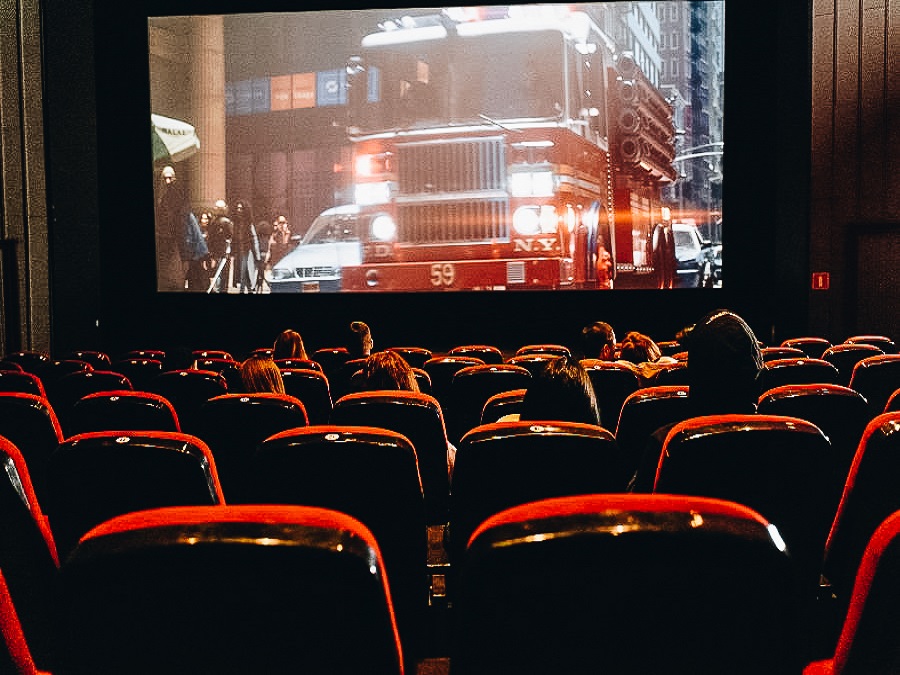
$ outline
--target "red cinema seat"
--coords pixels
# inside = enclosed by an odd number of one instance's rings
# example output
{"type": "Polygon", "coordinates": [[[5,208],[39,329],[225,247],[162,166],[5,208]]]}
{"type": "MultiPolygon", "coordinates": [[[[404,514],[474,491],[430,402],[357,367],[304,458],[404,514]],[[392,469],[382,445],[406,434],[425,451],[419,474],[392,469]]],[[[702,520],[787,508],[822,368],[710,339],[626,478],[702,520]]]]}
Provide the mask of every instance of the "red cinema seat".
{"type": "Polygon", "coordinates": [[[126,390],[99,392],[87,395],[75,403],[70,414],[70,430],[72,435],[98,431],[126,430],[131,431],[166,431],[177,432],[181,431],[176,412],[171,403],[163,397],[149,392],[126,390]]]}

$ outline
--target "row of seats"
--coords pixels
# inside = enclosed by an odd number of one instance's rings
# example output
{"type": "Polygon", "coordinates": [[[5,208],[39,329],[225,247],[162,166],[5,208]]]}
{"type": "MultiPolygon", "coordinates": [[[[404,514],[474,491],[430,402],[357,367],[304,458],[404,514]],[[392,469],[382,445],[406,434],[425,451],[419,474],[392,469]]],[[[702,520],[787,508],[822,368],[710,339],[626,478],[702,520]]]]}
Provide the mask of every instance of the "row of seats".
{"type": "MultiPolygon", "coordinates": [[[[807,664],[802,648],[803,598],[797,595],[794,564],[777,529],[753,509],[725,500],[688,495],[585,495],[532,502],[496,514],[480,525],[467,548],[450,662],[454,674],[581,672],[600,670],[619,673],[895,673],[900,666],[895,647],[900,550],[900,511],[889,515],[869,538],[839,639],[830,657],[807,664]]],[[[122,515],[91,530],[59,569],[54,636],[56,649],[47,671],[55,674],[308,672],[393,674],[405,673],[404,645],[393,612],[392,589],[377,538],[359,521],[343,513],[315,507],[250,505],[163,508],[122,515]]],[[[4,641],[3,672],[36,673],[31,627],[20,623],[17,601],[0,574],[0,619],[4,641]]]]}

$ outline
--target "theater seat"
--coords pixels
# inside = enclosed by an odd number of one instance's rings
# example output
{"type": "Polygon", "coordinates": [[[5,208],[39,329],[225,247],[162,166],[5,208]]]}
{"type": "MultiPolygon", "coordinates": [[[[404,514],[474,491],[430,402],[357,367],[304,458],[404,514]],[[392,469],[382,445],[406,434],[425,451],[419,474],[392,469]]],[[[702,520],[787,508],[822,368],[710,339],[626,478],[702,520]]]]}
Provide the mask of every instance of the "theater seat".
{"type": "Polygon", "coordinates": [[[12,442],[22,454],[27,465],[31,480],[39,499],[43,502],[45,498],[46,467],[50,456],[64,439],[62,428],[51,406],[45,398],[24,393],[0,393],[0,435],[12,442]]]}
{"type": "Polygon", "coordinates": [[[833,346],[825,351],[821,358],[833,364],[838,370],[840,374],[840,384],[848,386],[856,363],[868,357],[880,355],[884,353],[881,349],[873,345],[858,343],[854,344],[846,343],[833,346]]]}
{"type": "Polygon", "coordinates": [[[898,350],[895,342],[889,336],[874,334],[862,334],[852,336],[845,339],[844,343],[849,344],[863,344],[872,345],[881,349],[884,354],[896,354],[898,350]]]}
{"type": "Polygon", "coordinates": [[[688,399],[689,387],[672,385],[641,388],[632,393],[625,399],[615,431],[616,440],[626,465],[626,471],[632,475],[641,463],[648,442],[653,433],[661,427],[682,421],[690,416],[690,409],[688,399]]]}
{"type": "Polygon", "coordinates": [[[832,485],[834,461],[832,446],[820,429],[810,422],[792,417],[754,414],[740,415],[733,414],[690,418],[675,425],[666,437],[657,470],[653,493],[699,495],[742,503],[757,511],[778,528],[799,567],[807,591],[811,596],[818,587],[822,556],[836,501],[835,492],[840,489],[832,485]]]}
{"type": "Polygon", "coordinates": [[[162,396],[171,402],[177,413],[182,430],[188,433],[195,433],[197,428],[197,415],[201,406],[214,397],[228,393],[228,386],[224,376],[217,372],[192,369],[183,370],[165,371],[150,381],[147,387],[149,391],[162,396]]]}
{"type": "Polygon", "coordinates": [[[641,388],[641,380],[634,370],[624,364],[596,359],[585,359],[580,362],[585,369],[591,381],[600,410],[602,425],[606,428],[615,431],[624,401],[632,393],[641,388]]]}
{"type": "Polygon", "coordinates": [[[857,363],[853,371],[849,386],[862,394],[869,402],[872,418],[882,412],[890,396],[900,385],[900,354],[886,354],[867,358],[857,363]]]}
{"type": "Polygon", "coordinates": [[[126,390],[99,392],[87,395],[75,403],[70,414],[70,435],[99,431],[125,430],[134,431],[146,431],[151,430],[177,432],[181,431],[176,412],[171,403],[163,397],[149,392],[126,390]]]}
{"type": "Polygon", "coordinates": [[[540,344],[533,344],[522,346],[516,350],[515,356],[519,356],[531,354],[540,354],[561,356],[572,357],[571,351],[568,347],[558,344],[542,343],[540,344]]]}
{"type": "Polygon", "coordinates": [[[820,358],[825,351],[833,345],[828,339],[818,336],[802,336],[783,340],[781,344],[782,347],[790,347],[802,349],[809,358],[820,358]]]}
{"type": "Polygon", "coordinates": [[[822,359],[798,358],[784,358],[765,362],[763,369],[759,372],[758,379],[761,393],[779,386],[797,384],[839,384],[841,379],[838,369],[832,364],[822,359]]]}
{"type": "Polygon", "coordinates": [[[0,654],[0,672],[18,675],[41,675],[44,671],[38,671],[35,665],[31,650],[21,625],[17,611],[9,591],[2,571],[0,571],[0,635],[3,641],[3,650],[0,654]]]}
{"type": "Polygon", "coordinates": [[[300,400],[303,404],[306,411],[309,423],[315,425],[328,423],[333,406],[330,388],[327,377],[319,370],[313,370],[298,368],[279,368],[281,373],[286,393],[300,400]]]}
{"type": "Polygon", "coordinates": [[[900,511],[891,514],[883,521],[869,539],[856,573],[849,605],[833,657],[812,663],[803,671],[805,675],[868,675],[900,672],[900,653],[896,637],[900,629],[900,511]]]}
{"type": "Polygon", "coordinates": [[[0,392],[19,393],[24,393],[45,398],[47,394],[40,377],[31,373],[26,372],[24,371],[0,371],[0,392]]]}
{"type": "Polygon", "coordinates": [[[745,675],[798,673],[801,667],[797,650],[797,597],[793,564],[776,529],[757,512],[732,502],[690,496],[587,494],[524,504],[496,514],[481,524],[468,541],[456,604],[455,639],[451,662],[453,675],[580,673],[690,673],[694,675],[745,675]]]}
{"type": "Polygon", "coordinates": [[[529,352],[515,355],[507,359],[506,363],[523,367],[529,371],[532,377],[535,377],[541,373],[550,361],[560,358],[560,355],[550,352],[529,352]]]}
{"type": "Polygon", "coordinates": [[[135,358],[116,361],[112,366],[112,370],[119,372],[126,376],[132,384],[135,390],[146,391],[153,378],[159,375],[163,372],[163,362],[158,359],[146,359],[135,358]]]}
{"type": "Polygon", "coordinates": [[[52,388],[48,390],[48,399],[54,410],[60,422],[64,435],[71,436],[70,419],[72,410],[76,402],[83,397],[92,393],[107,391],[133,390],[133,385],[123,374],[112,371],[91,370],[74,372],[63,376],[56,381],[52,388]]]}
{"type": "Polygon", "coordinates": [[[491,345],[475,344],[459,345],[452,348],[448,351],[447,356],[477,358],[487,364],[500,364],[504,362],[503,352],[495,346],[491,345]]]}
{"type": "Polygon", "coordinates": [[[401,346],[387,348],[388,350],[396,353],[403,357],[412,368],[422,368],[426,362],[433,357],[432,351],[426,348],[410,346],[405,347],[401,346]]]}
{"type": "Polygon", "coordinates": [[[403,671],[403,653],[395,622],[389,586],[379,545],[367,527],[348,515],[321,508],[284,505],[239,505],[156,509],[116,518],[89,532],[61,569],[60,658],[53,674],[140,675],[215,673],[221,675],[246,675],[250,673],[328,673],[332,675],[400,675],[403,671]]]}
{"type": "Polygon", "coordinates": [[[174,432],[138,431],[126,433],[121,430],[83,434],[67,439],[49,459],[47,481],[47,497],[44,504],[62,559],[74,548],[81,536],[93,527],[115,516],[145,509],[165,506],[223,504],[224,499],[213,456],[206,444],[197,437],[174,432]]]}
{"type": "Polygon", "coordinates": [[[456,444],[466,432],[480,424],[481,416],[485,404],[492,395],[505,391],[526,388],[531,380],[531,374],[525,367],[509,364],[487,364],[467,367],[457,371],[452,380],[448,404],[444,409],[449,439],[456,444]]]}
{"type": "Polygon", "coordinates": [[[453,376],[460,370],[466,367],[477,365],[483,365],[485,361],[474,357],[450,355],[433,357],[424,363],[423,368],[429,375],[432,386],[432,394],[440,403],[445,410],[450,404],[450,392],[453,376]]]}
{"type": "Polygon", "coordinates": [[[519,414],[527,389],[516,389],[492,395],[487,401],[482,412],[481,424],[485,424],[497,422],[504,416],[512,414],[519,414]]]}

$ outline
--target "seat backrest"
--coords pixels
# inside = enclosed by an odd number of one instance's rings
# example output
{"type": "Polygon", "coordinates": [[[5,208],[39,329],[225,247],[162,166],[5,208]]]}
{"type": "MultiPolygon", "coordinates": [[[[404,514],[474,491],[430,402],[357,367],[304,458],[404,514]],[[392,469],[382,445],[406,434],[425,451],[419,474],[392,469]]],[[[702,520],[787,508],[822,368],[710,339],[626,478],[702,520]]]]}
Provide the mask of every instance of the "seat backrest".
{"type": "Polygon", "coordinates": [[[537,501],[512,508],[485,520],[468,542],[454,611],[458,614],[451,661],[453,674],[637,673],[747,674],[800,672],[796,633],[798,606],[793,563],[774,528],[759,514],[737,503],[690,496],[614,494],[595,494],[537,501]]]}
{"type": "Polygon", "coordinates": [[[47,394],[40,377],[31,373],[23,371],[0,371],[0,392],[20,393],[24,393],[46,398],[47,394]]]}
{"type": "Polygon", "coordinates": [[[765,347],[760,350],[764,361],[770,361],[783,358],[808,358],[806,354],[802,349],[794,347],[765,347]]]}
{"type": "Polygon", "coordinates": [[[365,358],[357,358],[353,359],[349,359],[345,362],[330,375],[328,376],[333,398],[335,401],[346,394],[358,391],[362,385],[360,379],[354,380],[354,376],[361,371],[366,360],[365,358]]]}
{"type": "Polygon", "coordinates": [[[222,359],[230,361],[234,361],[232,354],[226,350],[193,350],[192,355],[195,360],[200,360],[213,358],[216,359],[222,359]]]}
{"type": "Polygon", "coordinates": [[[467,433],[458,445],[451,485],[450,519],[448,545],[451,565],[459,561],[471,534],[485,518],[507,508],[534,500],[570,495],[624,491],[626,483],[619,450],[612,433],[600,427],[574,422],[538,421],[518,421],[481,425],[467,433]]]}
{"type": "Polygon", "coordinates": [[[70,427],[70,418],[73,407],[78,400],[89,394],[98,392],[111,391],[133,390],[133,385],[123,374],[112,371],[91,370],[74,372],[63,376],[56,381],[52,389],[48,390],[48,399],[60,421],[65,436],[71,435],[70,427]]]}
{"type": "Polygon", "coordinates": [[[460,370],[467,367],[477,365],[482,365],[486,362],[478,358],[465,356],[446,355],[434,357],[423,364],[423,369],[429,374],[432,388],[432,394],[441,404],[442,408],[446,409],[450,404],[450,393],[452,381],[455,374],[460,370]]]}
{"type": "Polygon", "coordinates": [[[525,394],[527,390],[523,388],[498,393],[490,397],[483,408],[480,425],[496,422],[506,415],[520,413],[525,394]]]}
{"type": "Polygon", "coordinates": [[[900,411],[900,388],[898,388],[890,395],[886,404],[885,405],[884,412],[900,411]]]}
{"type": "Polygon", "coordinates": [[[732,414],[694,417],[677,424],[667,434],[658,465],[654,488],[654,493],[699,495],[739,502],[756,510],[779,529],[799,567],[809,592],[817,587],[824,545],[833,515],[835,498],[830,490],[834,463],[832,446],[820,429],[810,422],[793,417],[753,414],[732,414]]]}
{"type": "Polygon", "coordinates": [[[350,358],[348,350],[344,347],[336,347],[332,348],[321,348],[314,351],[312,355],[312,359],[321,365],[323,372],[328,376],[335,372],[350,358]]]}
{"type": "Polygon", "coordinates": [[[91,531],[61,568],[60,655],[53,675],[131,673],[138,675],[165,673],[309,673],[397,675],[403,672],[401,647],[391,603],[391,595],[380,550],[373,535],[361,522],[343,513],[314,507],[282,505],[238,505],[158,509],[116,518],[91,531]]]}
{"type": "Polygon", "coordinates": [[[525,367],[509,364],[486,364],[466,367],[456,372],[453,378],[447,407],[445,409],[448,435],[452,443],[457,443],[466,432],[480,424],[481,416],[485,404],[491,396],[498,393],[527,387],[532,378],[531,373],[525,367]]]}
{"type": "Polygon", "coordinates": [[[900,507],[900,412],[881,414],[870,421],[863,432],[844,487],[839,507],[833,520],[824,557],[823,572],[842,604],[848,602],[852,584],[866,545],[880,523],[900,507]]]}
{"type": "Polygon", "coordinates": [[[44,369],[51,361],[50,355],[42,351],[30,350],[26,350],[6,354],[4,360],[17,363],[21,366],[24,371],[40,376],[42,375],[44,369]]]}
{"type": "Polygon", "coordinates": [[[875,346],[882,350],[884,354],[895,354],[899,352],[896,343],[889,337],[884,335],[870,334],[863,334],[861,335],[855,335],[847,338],[843,343],[852,344],[866,344],[875,346]]]}
{"type": "Polygon", "coordinates": [[[44,503],[62,559],[74,548],[81,536],[94,526],[117,515],[156,507],[186,505],[223,504],[224,499],[213,456],[208,446],[197,437],[175,432],[139,431],[124,433],[120,430],[84,434],[69,438],[53,453],[48,464],[47,495],[44,503]]]}
{"type": "Polygon", "coordinates": [[[408,391],[368,391],[349,394],[336,401],[332,412],[331,423],[337,425],[378,427],[400,433],[411,441],[416,452],[423,486],[427,520],[429,524],[446,523],[449,488],[449,455],[447,434],[441,407],[436,399],[426,394],[408,391]]]}
{"type": "Polygon", "coordinates": [[[8,361],[4,359],[5,360],[0,360],[0,371],[6,372],[10,371],[15,372],[25,372],[21,365],[12,361],[8,361]]]}
{"type": "Polygon", "coordinates": [[[900,386],[900,355],[894,354],[885,354],[880,356],[869,357],[857,363],[854,368],[849,386],[862,394],[870,404],[870,411],[873,417],[882,412],[890,395],[900,386]]]}
{"type": "Polygon", "coordinates": [[[111,370],[111,358],[106,352],[94,350],[77,350],[68,353],[64,358],[84,361],[90,364],[93,369],[100,370],[111,370]]]}
{"type": "Polygon", "coordinates": [[[863,396],[849,387],[833,384],[800,384],[777,387],[766,392],[758,399],[757,413],[798,417],[813,423],[821,429],[830,440],[835,453],[835,498],[839,499],[864,430],[870,419],[868,404],[863,396]]]}
{"type": "Polygon", "coordinates": [[[502,351],[494,345],[471,344],[469,345],[461,345],[451,348],[447,353],[448,356],[467,358],[476,358],[487,364],[500,364],[504,362],[504,357],[502,351]]]}
{"type": "Polygon", "coordinates": [[[328,378],[319,370],[314,370],[298,368],[280,368],[281,373],[286,393],[299,399],[303,404],[308,417],[309,424],[318,425],[328,423],[333,405],[328,378]]]}
{"type": "Polygon", "coordinates": [[[857,675],[900,672],[900,658],[895,637],[900,627],[900,534],[900,511],[891,514],[881,523],[869,539],[855,576],[852,594],[833,658],[815,664],[804,673],[828,675],[857,675]]]}
{"type": "Polygon", "coordinates": [[[548,363],[561,357],[561,355],[550,352],[527,352],[529,353],[518,354],[507,359],[506,363],[523,367],[529,371],[532,377],[536,377],[546,367],[548,363]]]}
{"type": "Polygon", "coordinates": [[[640,379],[636,372],[624,364],[596,359],[585,359],[580,362],[587,372],[593,386],[600,410],[601,422],[604,427],[614,431],[617,425],[622,406],[626,398],[642,386],[640,379]]]}
{"type": "Polygon", "coordinates": [[[679,361],[678,363],[665,366],[659,369],[653,379],[653,386],[689,385],[688,372],[686,361],[679,361]]]}
{"type": "Polygon", "coordinates": [[[813,336],[803,336],[786,339],[781,342],[781,346],[786,347],[795,347],[803,350],[809,358],[821,358],[822,355],[832,344],[829,340],[823,337],[813,336]]]}
{"type": "Polygon", "coordinates": [[[542,343],[544,344],[533,344],[525,345],[517,349],[515,355],[518,356],[529,354],[550,354],[558,356],[563,356],[572,357],[571,350],[566,346],[558,344],[542,343]]]}
{"type": "Polygon", "coordinates": [[[141,359],[159,360],[161,362],[165,362],[167,356],[165,350],[155,349],[147,349],[145,350],[129,350],[122,355],[120,360],[141,359]]]}
{"type": "Polygon", "coordinates": [[[171,402],[177,413],[182,430],[188,433],[195,433],[197,426],[197,417],[200,407],[211,399],[228,393],[228,386],[224,376],[217,372],[192,369],[185,370],[166,371],[151,380],[147,387],[149,391],[162,396],[171,402]]]}
{"type": "Polygon", "coordinates": [[[92,371],[94,369],[92,365],[86,361],[71,359],[51,360],[44,368],[41,376],[41,380],[50,398],[53,394],[54,386],[59,379],[65,375],[76,372],[92,371]]]}
{"type": "Polygon", "coordinates": [[[46,669],[53,645],[53,621],[55,617],[55,585],[58,563],[55,540],[32,485],[25,460],[14,444],[0,436],[0,460],[3,470],[0,474],[0,570],[5,577],[8,591],[16,605],[20,621],[35,659],[46,669]]]}
{"type": "Polygon", "coordinates": [[[70,435],[99,431],[123,430],[128,431],[146,431],[150,430],[180,432],[180,427],[175,409],[170,402],[160,395],[142,391],[125,390],[117,391],[98,392],[85,396],[75,403],[70,414],[69,425],[70,435]]]}
{"type": "Polygon", "coordinates": [[[318,362],[312,359],[290,358],[283,358],[279,359],[275,359],[274,362],[280,369],[296,369],[313,370],[321,372],[324,372],[322,365],[318,362]]]}
{"type": "Polygon", "coordinates": [[[643,387],[630,394],[624,401],[615,431],[616,440],[626,465],[626,471],[633,473],[639,466],[651,435],[661,427],[681,421],[691,416],[688,398],[689,387],[685,385],[643,387]]]}
{"type": "Polygon", "coordinates": [[[805,358],[793,358],[777,359],[765,362],[763,368],[759,373],[758,378],[760,393],[779,386],[794,384],[838,384],[840,380],[840,373],[834,365],[822,359],[813,359],[805,358]]]}
{"type": "Polygon", "coordinates": [[[227,394],[213,398],[203,404],[197,414],[197,435],[206,442],[215,458],[219,476],[227,499],[240,502],[247,483],[246,466],[259,445],[268,437],[283,431],[308,426],[308,418],[303,403],[293,396],[271,393],[249,393],[245,394],[227,394]]]}
{"type": "Polygon", "coordinates": [[[405,436],[382,428],[324,425],[286,431],[266,439],[259,447],[247,468],[252,477],[246,497],[249,503],[295,504],[333,509],[356,518],[369,528],[379,543],[389,578],[404,650],[408,655],[423,654],[423,634],[420,630],[426,618],[428,595],[426,582],[427,542],[423,491],[414,446],[405,436]]]}
{"type": "Polygon", "coordinates": [[[64,439],[63,432],[55,413],[47,400],[34,394],[11,393],[0,393],[0,434],[14,444],[23,455],[35,490],[42,503],[45,497],[45,486],[46,466],[50,456],[64,439]]]}
{"type": "Polygon", "coordinates": [[[833,346],[825,351],[821,358],[833,364],[838,370],[840,374],[840,384],[848,386],[856,363],[866,358],[883,354],[882,350],[875,346],[861,343],[846,343],[833,346]]]}
{"type": "Polygon", "coordinates": [[[412,368],[422,368],[425,362],[432,358],[433,354],[431,350],[423,347],[407,346],[398,346],[394,347],[389,347],[387,351],[391,351],[396,353],[403,357],[412,368]]]}
{"type": "Polygon", "coordinates": [[[163,372],[163,362],[158,359],[146,359],[134,358],[116,361],[111,368],[116,372],[120,372],[128,378],[135,390],[146,391],[151,380],[163,372]]]}

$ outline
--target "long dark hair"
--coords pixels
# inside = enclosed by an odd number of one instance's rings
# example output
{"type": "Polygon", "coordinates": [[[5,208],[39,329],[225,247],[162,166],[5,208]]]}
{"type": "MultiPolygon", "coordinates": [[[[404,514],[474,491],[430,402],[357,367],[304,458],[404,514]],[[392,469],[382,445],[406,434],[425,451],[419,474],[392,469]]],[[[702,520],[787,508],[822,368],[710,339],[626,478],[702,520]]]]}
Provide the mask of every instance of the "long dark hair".
{"type": "Polygon", "coordinates": [[[600,425],[600,413],[593,387],[586,371],[576,359],[565,355],[547,362],[546,366],[535,375],[527,386],[520,413],[520,420],[569,421],[600,425]]]}

